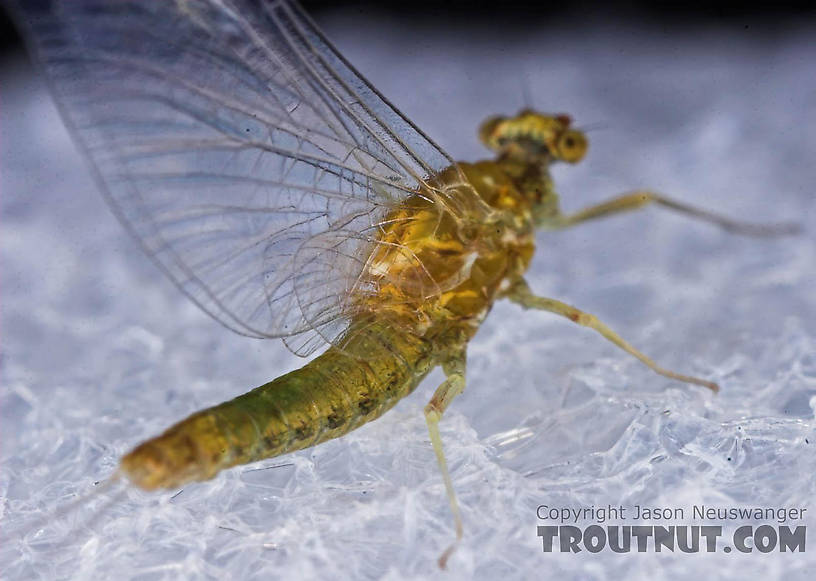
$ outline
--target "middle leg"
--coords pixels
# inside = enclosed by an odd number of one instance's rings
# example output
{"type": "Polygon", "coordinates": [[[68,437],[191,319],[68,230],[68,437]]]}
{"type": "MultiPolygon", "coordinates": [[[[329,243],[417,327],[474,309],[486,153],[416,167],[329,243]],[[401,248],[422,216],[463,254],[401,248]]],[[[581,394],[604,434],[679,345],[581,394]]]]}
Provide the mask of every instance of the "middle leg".
{"type": "Polygon", "coordinates": [[[718,384],[706,380],[678,373],[659,366],[651,359],[635,348],[593,315],[580,310],[570,305],[554,299],[536,296],[530,289],[525,280],[521,279],[508,291],[506,297],[524,307],[548,311],[565,317],[578,324],[595,330],[608,340],[635,357],[657,373],[669,378],[684,382],[703,386],[715,392],[719,389],[718,384]]]}

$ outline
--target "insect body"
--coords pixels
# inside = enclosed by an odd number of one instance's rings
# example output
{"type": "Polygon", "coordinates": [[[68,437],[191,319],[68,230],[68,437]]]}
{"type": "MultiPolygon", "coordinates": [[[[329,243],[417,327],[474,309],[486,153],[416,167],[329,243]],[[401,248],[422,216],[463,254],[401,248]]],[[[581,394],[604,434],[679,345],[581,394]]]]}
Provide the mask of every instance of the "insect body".
{"type": "Polygon", "coordinates": [[[653,203],[747,234],[780,234],[791,229],[740,224],[649,192],[634,192],[574,214],[562,214],[549,172],[551,163],[581,161],[588,141],[566,115],[548,115],[526,110],[511,118],[492,117],[481,126],[480,136],[497,158],[477,163],[455,163],[350,67],[292,1],[103,2],[27,3],[22,9],[69,126],[90,158],[115,213],[177,286],[210,315],[236,332],[259,338],[282,337],[293,351],[306,355],[322,344],[329,349],[307,365],[235,399],[195,414],[124,456],[120,470],[133,484],[146,489],[168,488],[212,477],[225,468],[305,448],[344,434],[379,416],[412,391],[433,368],[441,365],[447,376],[425,409],[430,436],[443,476],[460,538],[462,527],[437,425],[450,402],[465,388],[466,346],[495,301],[505,297],[527,308],[551,311],[594,330],[666,377],[717,389],[714,383],[662,369],[591,315],[562,302],[532,294],[523,277],[533,255],[535,229],[556,229],[653,203]]]}
{"type": "Polygon", "coordinates": [[[533,199],[526,197],[499,165],[488,162],[473,165],[463,164],[435,176],[431,183],[468,214],[456,217],[447,208],[417,193],[386,216],[358,282],[359,289],[348,298],[358,303],[349,326],[336,345],[308,365],[221,406],[195,415],[159,438],[142,445],[124,459],[122,466],[133,482],[144,488],[173,487],[192,479],[207,479],[223,468],[306,447],[343,434],[382,414],[411,391],[432,368],[461,356],[494,300],[519,280],[533,255],[533,199]],[[455,182],[464,174],[468,182],[455,182]]]}

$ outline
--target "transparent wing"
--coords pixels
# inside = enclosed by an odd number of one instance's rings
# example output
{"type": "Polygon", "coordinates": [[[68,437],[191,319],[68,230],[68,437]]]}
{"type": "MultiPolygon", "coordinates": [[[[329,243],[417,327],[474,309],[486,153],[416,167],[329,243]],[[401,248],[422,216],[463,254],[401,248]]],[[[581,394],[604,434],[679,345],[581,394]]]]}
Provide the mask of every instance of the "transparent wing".
{"type": "MultiPolygon", "coordinates": [[[[180,289],[209,314],[236,332],[255,337],[288,337],[310,331],[331,342],[349,315],[346,298],[359,276],[381,220],[390,209],[417,190],[445,205],[445,194],[428,186],[427,178],[454,162],[390,104],[337,53],[296,3],[287,1],[213,0],[112,1],[72,0],[58,1],[24,0],[18,8],[29,25],[34,48],[43,63],[67,123],[90,158],[116,215],[180,289]]],[[[305,354],[319,344],[310,337],[300,337],[295,350],[305,354]]]]}

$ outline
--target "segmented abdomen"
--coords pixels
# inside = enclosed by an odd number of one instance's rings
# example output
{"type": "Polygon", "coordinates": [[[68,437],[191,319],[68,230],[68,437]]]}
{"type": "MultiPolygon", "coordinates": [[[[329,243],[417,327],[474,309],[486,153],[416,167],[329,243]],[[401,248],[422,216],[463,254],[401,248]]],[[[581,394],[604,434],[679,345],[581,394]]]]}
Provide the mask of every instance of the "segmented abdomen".
{"type": "Polygon", "coordinates": [[[302,367],[232,400],[196,413],[173,426],[159,436],[140,445],[122,459],[121,468],[133,484],[145,489],[175,487],[191,481],[210,479],[223,469],[301,449],[338,437],[381,415],[414,389],[434,365],[432,345],[420,338],[382,323],[353,325],[340,344],[302,367]]]}

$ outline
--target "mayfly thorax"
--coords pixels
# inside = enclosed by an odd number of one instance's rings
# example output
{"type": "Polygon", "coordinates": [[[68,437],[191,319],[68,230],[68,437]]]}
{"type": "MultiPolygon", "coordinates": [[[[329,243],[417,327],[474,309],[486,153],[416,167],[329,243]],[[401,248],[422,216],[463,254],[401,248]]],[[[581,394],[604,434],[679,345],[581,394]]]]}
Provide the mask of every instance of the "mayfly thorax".
{"type": "MultiPolygon", "coordinates": [[[[549,311],[591,329],[668,378],[717,390],[715,383],[662,368],[592,315],[561,301],[536,295],[523,279],[534,252],[536,230],[562,228],[654,204],[741,234],[767,236],[792,233],[795,227],[742,224],[649,191],[630,192],[575,213],[563,214],[548,168],[556,162],[577,163],[585,156],[589,141],[566,114],[547,114],[527,109],[508,117],[491,117],[482,124],[478,135],[496,157],[475,163],[455,162],[387,101],[343,59],[295,2],[234,0],[219,2],[181,0],[174,2],[24,2],[19,6],[35,51],[44,66],[67,125],[89,159],[113,211],[149,255],[189,298],[223,325],[245,336],[283,339],[292,351],[305,356],[324,346],[326,351],[302,367],[232,400],[198,412],[126,454],[117,473],[144,490],[168,488],[211,478],[226,468],[313,446],[344,434],[376,418],[414,390],[431,370],[441,366],[446,376],[425,408],[428,429],[454,516],[457,541],[462,535],[462,525],[437,426],[449,404],[465,387],[467,345],[497,299],[507,298],[525,308],[549,311]]],[[[439,559],[443,567],[452,547],[439,559]]]]}

